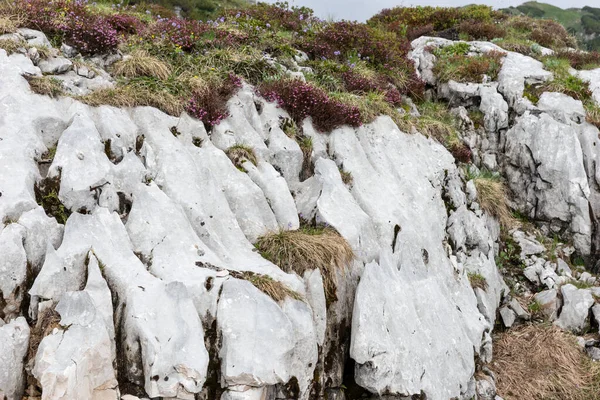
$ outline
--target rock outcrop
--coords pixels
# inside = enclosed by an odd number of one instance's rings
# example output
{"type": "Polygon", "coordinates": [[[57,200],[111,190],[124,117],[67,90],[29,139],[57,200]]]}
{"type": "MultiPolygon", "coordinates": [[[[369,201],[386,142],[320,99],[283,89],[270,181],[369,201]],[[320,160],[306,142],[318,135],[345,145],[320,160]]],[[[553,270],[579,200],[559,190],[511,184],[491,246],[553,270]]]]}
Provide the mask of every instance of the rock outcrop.
{"type": "MultiPolygon", "coordinates": [[[[342,127],[326,134],[318,133],[307,119],[301,129],[314,145],[307,161],[302,149],[279,126],[289,116],[245,84],[228,103],[230,115],[208,133],[202,123],[184,114],[177,118],[150,107],[131,108],[91,107],[70,98],[53,99],[32,93],[23,75],[55,74],[62,80],[85,79],[111,84],[105,71],[92,78],[73,68],[68,52],[35,65],[29,57],[0,50],[0,236],[0,396],[20,400],[27,380],[42,391],[42,399],[194,398],[231,400],[341,398],[349,381],[374,396],[419,397],[436,400],[494,398],[493,379],[476,379],[475,370],[492,359],[492,334],[498,310],[506,327],[531,317],[508,293],[508,289],[496,265],[500,227],[497,220],[482,210],[475,185],[444,146],[418,132],[403,132],[387,115],[359,128],[342,127]],[[327,297],[327,276],[317,268],[296,274],[268,261],[252,245],[268,232],[297,230],[305,219],[334,228],[351,245],[355,258],[335,274],[335,298],[327,297]],[[244,276],[263,275],[295,294],[276,301],[244,276]],[[236,167],[225,154],[233,145],[251,146],[258,160],[236,167]],[[59,316],[51,328],[39,325],[48,312],[59,316]],[[299,179],[306,161],[315,167],[309,179],[299,179]],[[43,155],[55,147],[55,154],[48,168],[43,155]],[[29,343],[29,329],[43,336],[29,343]],[[60,216],[47,202],[58,201],[60,216]],[[352,183],[344,182],[341,171],[352,176],[352,183]]],[[[570,239],[578,253],[588,258],[596,251],[599,175],[596,170],[598,130],[585,121],[585,111],[575,99],[546,92],[536,107],[523,97],[524,84],[552,78],[537,60],[508,51],[497,82],[438,84],[432,70],[436,57],[427,49],[452,43],[443,39],[420,38],[413,42],[412,56],[423,79],[436,88],[434,95],[447,99],[466,123],[460,139],[472,148],[475,165],[505,174],[512,193],[512,205],[548,232],[570,239]],[[476,130],[463,107],[476,107],[484,115],[483,126],[476,130]]],[[[548,290],[535,296],[544,313],[565,329],[582,330],[595,301],[590,290],[563,284],[573,277],[569,266],[541,259],[546,247],[521,232],[513,234],[527,263],[526,277],[548,290]]],[[[42,32],[21,31],[30,44],[45,43],[42,32]]],[[[474,53],[500,49],[489,42],[472,42],[474,53]]],[[[78,95],[95,88],[75,84],[78,95]]]]}

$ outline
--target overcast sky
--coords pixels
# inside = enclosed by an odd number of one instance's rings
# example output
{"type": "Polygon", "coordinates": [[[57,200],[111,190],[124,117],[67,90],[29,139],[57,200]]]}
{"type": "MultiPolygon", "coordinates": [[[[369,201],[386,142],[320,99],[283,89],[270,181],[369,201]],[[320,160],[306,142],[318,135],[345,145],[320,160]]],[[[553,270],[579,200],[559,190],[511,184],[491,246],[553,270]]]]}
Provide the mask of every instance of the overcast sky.
{"type": "MultiPolygon", "coordinates": [[[[332,17],[336,19],[346,19],[364,21],[382,9],[398,6],[430,5],[433,6],[459,6],[476,3],[479,4],[485,4],[500,8],[522,4],[526,0],[413,0],[368,0],[364,1],[358,0],[287,0],[291,4],[307,6],[315,10],[316,14],[322,18],[332,17]]],[[[575,7],[579,8],[588,5],[593,6],[597,0],[546,0],[542,2],[549,3],[564,8],[575,7]]],[[[270,2],[275,2],[275,0],[266,0],[270,2]]]]}

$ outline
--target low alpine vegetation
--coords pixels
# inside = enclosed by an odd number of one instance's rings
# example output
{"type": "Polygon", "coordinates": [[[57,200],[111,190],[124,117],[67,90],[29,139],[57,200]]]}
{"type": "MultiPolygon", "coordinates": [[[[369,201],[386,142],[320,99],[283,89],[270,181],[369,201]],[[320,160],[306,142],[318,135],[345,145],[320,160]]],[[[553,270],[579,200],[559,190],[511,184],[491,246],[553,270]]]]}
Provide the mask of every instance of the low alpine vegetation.
{"type": "Polygon", "coordinates": [[[452,80],[459,82],[474,82],[481,83],[486,77],[490,80],[496,80],[502,64],[502,59],[506,54],[496,51],[492,51],[479,55],[468,55],[470,46],[466,43],[458,43],[453,45],[435,49],[433,49],[433,53],[437,58],[433,71],[437,78],[442,82],[446,82],[452,80]]]}
{"type": "Polygon", "coordinates": [[[151,77],[163,80],[168,79],[171,73],[170,65],[156,58],[151,56],[145,50],[136,50],[126,58],[116,63],[113,71],[115,75],[128,78],[147,77],[151,77]]]}
{"type": "Polygon", "coordinates": [[[248,146],[239,144],[231,147],[225,152],[234,165],[240,170],[245,171],[243,167],[243,163],[247,161],[251,162],[252,164],[257,165],[257,158],[252,148],[248,146]]]}
{"type": "Polygon", "coordinates": [[[597,398],[600,379],[600,367],[587,356],[578,345],[575,336],[549,324],[533,324],[511,329],[497,336],[495,341],[493,367],[497,377],[496,383],[498,394],[507,399],[558,399],[587,400],[597,398]]]}
{"type": "Polygon", "coordinates": [[[289,231],[283,230],[265,235],[259,238],[255,245],[264,257],[275,264],[288,273],[294,272],[301,276],[307,271],[318,268],[321,272],[323,278],[326,295],[329,304],[337,299],[336,290],[337,275],[338,271],[343,271],[354,258],[352,249],[345,239],[334,229],[320,226],[312,227],[304,225],[299,230],[289,231]]]}
{"type": "Polygon", "coordinates": [[[487,279],[486,281],[485,277],[478,273],[474,273],[470,272],[468,276],[471,286],[473,289],[478,288],[483,290],[487,290],[488,286],[487,279]]]}
{"type": "Polygon", "coordinates": [[[485,170],[474,173],[469,169],[468,178],[473,180],[477,191],[477,198],[482,210],[494,217],[498,219],[499,223],[504,227],[510,227],[513,223],[513,217],[507,202],[507,191],[505,186],[499,175],[491,173],[485,170]]]}
{"type": "Polygon", "coordinates": [[[423,102],[419,108],[421,117],[414,123],[418,131],[425,135],[432,137],[445,146],[453,155],[458,160],[466,163],[470,162],[472,154],[470,149],[461,140],[458,134],[458,123],[455,116],[450,113],[447,106],[443,103],[439,102],[423,102]]]}
{"type": "Polygon", "coordinates": [[[361,116],[358,108],[330,97],[325,90],[299,80],[291,79],[265,81],[258,89],[259,93],[268,100],[275,102],[289,113],[293,120],[299,125],[307,116],[312,118],[314,126],[321,132],[328,132],[343,125],[358,127],[362,124],[361,116]]]}
{"type": "Polygon", "coordinates": [[[277,302],[283,301],[288,297],[293,299],[303,301],[302,296],[298,293],[294,291],[284,284],[275,280],[267,275],[258,274],[250,272],[243,272],[240,278],[246,280],[251,283],[257,288],[277,302]]]}
{"type": "Polygon", "coordinates": [[[63,94],[63,87],[61,81],[55,78],[47,77],[46,76],[40,77],[28,75],[23,75],[28,82],[32,91],[37,94],[44,95],[54,98],[59,96],[63,94]]]}

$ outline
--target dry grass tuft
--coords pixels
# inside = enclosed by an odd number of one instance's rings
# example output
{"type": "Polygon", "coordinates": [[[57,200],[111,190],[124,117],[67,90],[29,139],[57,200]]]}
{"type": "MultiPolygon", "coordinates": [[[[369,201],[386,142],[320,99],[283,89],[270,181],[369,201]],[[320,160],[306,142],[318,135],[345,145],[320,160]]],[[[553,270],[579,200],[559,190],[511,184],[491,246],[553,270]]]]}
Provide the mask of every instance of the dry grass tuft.
{"type": "Polygon", "coordinates": [[[303,301],[302,296],[282,283],[273,279],[267,275],[257,274],[250,272],[245,272],[241,274],[241,278],[250,282],[257,288],[278,302],[283,301],[287,297],[297,300],[303,301]]]}
{"type": "Polygon", "coordinates": [[[140,50],[135,50],[130,56],[125,59],[115,63],[113,73],[118,76],[123,76],[127,78],[134,78],[143,76],[150,77],[154,77],[163,80],[168,79],[171,73],[171,69],[168,64],[150,55],[146,51],[140,50]]]}
{"type": "Polygon", "coordinates": [[[591,124],[599,128],[600,128],[600,107],[598,106],[593,102],[589,102],[586,106],[586,121],[591,124]]]}
{"type": "Polygon", "coordinates": [[[24,43],[22,42],[17,41],[8,39],[0,39],[0,49],[5,49],[8,55],[15,53],[17,53],[20,48],[24,48],[26,47],[24,43]]]}
{"type": "Polygon", "coordinates": [[[11,11],[11,9],[4,7],[0,4],[0,34],[12,33],[24,23],[24,19],[19,13],[11,11]]]}
{"type": "Polygon", "coordinates": [[[330,228],[310,228],[304,227],[299,230],[293,231],[282,231],[265,235],[259,238],[255,245],[264,257],[272,262],[288,273],[294,272],[301,276],[308,270],[318,268],[321,272],[328,301],[330,303],[336,300],[336,270],[343,270],[355,258],[352,249],[345,239],[337,232],[330,228]]]}
{"type": "Polygon", "coordinates": [[[54,98],[64,94],[63,89],[62,83],[59,79],[44,76],[40,77],[27,75],[23,75],[28,82],[32,91],[37,94],[50,96],[50,97],[54,98]]]}
{"type": "Polygon", "coordinates": [[[582,352],[576,342],[575,336],[551,325],[542,324],[525,326],[510,330],[498,336],[495,344],[492,368],[496,373],[498,394],[507,400],[527,399],[536,400],[600,400],[600,364],[594,363],[582,352]]]}
{"type": "Polygon", "coordinates": [[[485,277],[478,273],[468,273],[468,277],[471,285],[473,289],[478,288],[479,288],[483,290],[487,290],[488,286],[487,279],[486,281],[485,277]]]}
{"type": "Polygon", "coordinates": [[[239,144],[233,146],[229,148],[225,151],[226,154],[232,162],[238,169],[243,170],[242,164],[246,161],[250,161],[252,164],[257,165],[257,159],[253,149],[248,146],[239,144]]]}
{"type": "Polygon", "coordinates": [[[103,105],[109,105],[117,107],[125,107],[148,106],[157,108],[172,116],[180,116],[184,109],[182,100],[165,91],[153,91],[142,88],[129,87],[119,87],[111,89],[103,89],[97,90],[87,95],[76,97],[76,99],[84,103],[95,107],[103,105]]]}
{"type": "Polygon", "coordinates": [[[341,177],[343,183],[349,186],[351,186],[353,183],[353,177],[351,173],[347,171],[343,170],[343,168],[339,168],[339,170],[341,177]]]}
{"type": "Polygon", "coordinates": [[[513,223],[513,217],[507,203],[507,191],[503,182],[497,177],[486,174],[481,174],[473,179],[477,190],[478,201],[482,209],[489,214],[497,218],[500,224],[505,227],[510,227],[513,223]]]}

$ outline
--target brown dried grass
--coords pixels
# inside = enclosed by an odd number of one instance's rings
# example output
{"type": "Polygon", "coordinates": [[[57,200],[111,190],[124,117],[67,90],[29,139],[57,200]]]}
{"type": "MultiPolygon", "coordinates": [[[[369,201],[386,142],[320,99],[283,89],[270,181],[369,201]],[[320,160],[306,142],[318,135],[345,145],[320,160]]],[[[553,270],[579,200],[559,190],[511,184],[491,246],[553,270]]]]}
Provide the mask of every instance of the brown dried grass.
{"type": "Polygon", "coordinates": [[[243,169],[242,165],[246,160],[257,166],[257,159],[255,154],[252,148],[248,146],[239,144],[228,148],[225,152],[234,165],[239,169],[243,169]]]}
{"type": "Polygon", "coordinates": [[[18,5],[14,5],[8,1],[0,1],[0,34],[12,33],[16,31],[25,21],[23,12],[19,9],[18,5]]]}
{"type": "Polygon", "coordinates": [[[154,77],[163,80],[168,79],[171,73],[171,69],[168,64],[150,55],[145,50],[136,50],[128,57],[115,63],[113,71],[115,75],[130,78],[134,78],[143,76],[150,77],[154,77]]]}
{"type": "Polygon", "coordinates": [[[110,105],[116,107],[125,107],[148,106],[155,107],[172,116],[179,116],[185,110],[181,99],[165,91],[153,91],[142,88],[135,88],[124,86],[126,87],[118,87],[110,89],[99,89],[87,95],[75,97],[76,99],[84,103],[95,107],[103,105],[110,105]]]}
{"type": "Polygon", "coordinates": [[[265,235],[259,238],[255,245],[264,257],[272,262],[288,273],[294,272],[301,276],[307,271],[318,268],[322,275],[327,299],[331,302],[337,299],[336,291],[337,283],[336,274],[338,270],[343,270],[354,258],[353,250],[345,239],[336,231],[330,228],[312,228],[304,227],[299,230],[293,231],[287,231],[283,230],[265,235]]]}
{"type": "Polygon", "coordinates": [[[505,227],[509,227],[515,222],[507,203],[507,191],[503,182],[499,179],[481,176],[473,178],[477,190],[478,200],[481,207],[484,211],[497,218],[500,224],[505,227]]]}
{"type": "Polygon", "coordinates": [[[497,386],[498,394],[507,400],[527,399],[536,400],[600,400],[600,364],[594,363],[586,356],[576,343],[575,336],[552,325],[543,324],[522,326],[498,335],[495,342],[493,368],[497,375],[497,386]]]}
{"type": "Polygon", "coordinates": [[[285,300],[286,296],[293,299],[302,301],[303,299],[301,295],[284,284],[271,278],[267,275],[257,274],[250,272],[243,272],[241,278],[251,283],[257,288],[278,302],[285,300]]]}
{"type": "Polygon", "coordinates": [[[45,76],[41,77],[27,75],[23,75],[28,82],[32,91],[37,94],[50,96],[50,97],[54,98],[64,94],[63,89],[62,82],[58,79],[45,76]]]}

